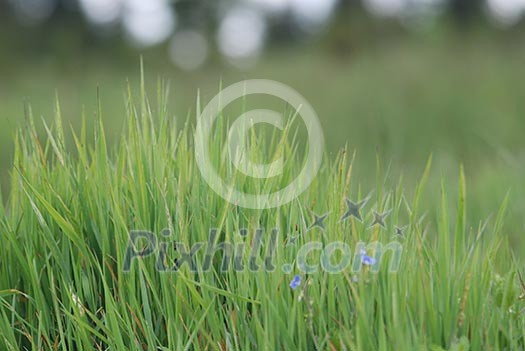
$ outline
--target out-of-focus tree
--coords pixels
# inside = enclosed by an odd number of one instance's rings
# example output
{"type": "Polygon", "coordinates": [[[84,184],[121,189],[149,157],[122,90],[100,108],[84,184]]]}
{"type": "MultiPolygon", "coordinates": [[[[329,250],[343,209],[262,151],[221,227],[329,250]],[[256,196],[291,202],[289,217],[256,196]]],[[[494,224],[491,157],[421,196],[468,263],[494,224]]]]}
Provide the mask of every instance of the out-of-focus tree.
{"type": "Polygon", "coordinates": [[[482,16],[482,8],[484,5],[484,0],[449,0],[449,6],[451,13],[459,24],[464,26],[469,24],[473,20],[482,16]]]}
{"type": "Polygon", "coordinates": [[[347,58],[366,40],[365,37],[368,37],[367,28],[368,16],[361,0],[340,0],[335,10],[335,14],[330,28],[328,44],[329,44],[329,50],[334,53],[336,57],[343,59],[347,58]]]}
{"type": "Polygon", "coordinates": [[[304,41],[329,32],[323,39],[342,58],[362,45],[369,45],[371,40],[387,40],[402,31],[425,28],[437,22],[438,16],[447,13],[454,17],[457,23],[466,28],[474,24],[488,12],[502,25],[511,26],[519,22],[525,10],[525,0],[212,0],[0,0],[0,40],[19,46],[25,45],[35,52],[55,49],[61,45],[63,50],[74,51],[78,46],[82,49],[119,43],[128,43],[141,48],[162,44],[167,46],[172,60],[180,66],[194,67],[196,62],[204,62],[211,48],[217,48],[221,55],[232,63],[248,63],[253,61],[267,45],[304,41]],[[200,55],[188,55],[192,50],[200,55]]]}

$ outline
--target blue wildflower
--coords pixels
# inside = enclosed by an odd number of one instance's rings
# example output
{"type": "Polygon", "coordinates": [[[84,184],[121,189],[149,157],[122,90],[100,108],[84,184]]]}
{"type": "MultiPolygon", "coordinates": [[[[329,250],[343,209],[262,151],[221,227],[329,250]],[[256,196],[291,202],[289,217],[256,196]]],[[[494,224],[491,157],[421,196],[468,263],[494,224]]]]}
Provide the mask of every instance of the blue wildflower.
{"type": "Polygon", "coordinates": [[[301,282],[301,277],[299,275],[295,275],[293,279],[291,280],[290,285],[289,283],[290,288],[294,290],[300,286],[301,282]]]}
{"type": "Polygon", "coordinates": [[[361,260],[362,264],[370,266],[375,265],[377,262],[377,260],[373,257],[367,255],[365,250],[361,248],[360,252],[361,260]]]}

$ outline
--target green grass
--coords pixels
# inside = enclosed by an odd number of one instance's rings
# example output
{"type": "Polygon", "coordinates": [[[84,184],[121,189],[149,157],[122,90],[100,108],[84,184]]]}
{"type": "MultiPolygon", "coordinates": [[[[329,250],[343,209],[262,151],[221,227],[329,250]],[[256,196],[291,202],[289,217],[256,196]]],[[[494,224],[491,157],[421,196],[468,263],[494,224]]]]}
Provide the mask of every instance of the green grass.
{"type": "MultiPolygon", "coordinates": [[[[236,207],[214,194],[202,179],[194,160],[192,124],[171,117],[162,85],[153,103],[147,103],[143,85],[136,105],[131,93],[126,94],[126,131],[111,147],[105,137],[103,108],[98,109],[93,138],[88,136],[85,120],[81,129],[73,129],[73,146],[67,147],[67,132],[59,112],[45,137],[40,137],[30,115],[29,127],[17,134],[10,183],[10,193],[0,210],[2,245],[0,264],[0,350],[225,350],[287,350],[525,350],[525,288],[519,279],[519,267],[513,258],[504,229],[506,200],[500,198],[493,217],[487,222],[468,215],[467,186],[463,170],[453,179],[442,177],[439,202],[427,207],[424,188],[433,188],[430,162],[418,164],[420,180],[404,189],[406,182],[391,180],[378,157],[372,189],[370,180],[356,177],[359,166],[350,150],[343,149],[326,156],[321,170],[311,187],[296,200],[277,209],[256,211],[236,207]],[[158,238],[190,244],[207,240],[210,228],[218,228],[222,239],[236,243],[252,242],[256,228],[268,230],[279,228],[274,272],[219,272],[222,252],[217,253],[210,272],[190,272],[186,267],[175,273],[158,273],[154,256],[134,261],[130,273],[122,272],[130,230],[148,230],[158,234],[166,227],[172,230],[171,238],[158,238]],[[304,276],[301,287],[293,291],[288,285],[298,267],[289,274],[282,273],[282,264],[294,262],[299,246],[311,241],[347,243],[353,250],[359,241],[399,242],[403,249],[398,273],[389,273],[387,254],[377,274],[365,267],[358,273],[330,274],[322,271],[304,276]],[[362,199],[372,190],[374,195],[363,210],[364,222],[338,220],[345,211],[345,198],[362,199]],[[385,228],[369,226],[373,210],[393,209],[385,228]],[[325,230],[307,230],[315,213],[330,212],[325,230]],[[285,247],[286,234],[299,234],[298,247],[285,247]],[[393,235],[396,225],[408,225],[404,238],[393,235]],[[242,227],[251,231],[246,238],[237,234],[242,227]]],[[[280,143],[274,138],[269,149],[286,153],[292,160],[283,176],[258,183],[234,173],[235,185],[249,191],[278,188],[301,169],[302,157],[291,142],[280,143]]],[[[225,125],[219,124],[211,146],[213,160],[222,175],[232,171],[223,160],[225,125]]],[[[313,254],[309,262],[320,258],[313,254]]]]}
{"type": "MultiPolygon", "coordinates": [[[[316,109],[324,129],[328,151],[334,156],[346,143],[350,151],[357,150],[355,176],[368,188],[374,186],[375,159],[378,149],[383,161],[384,176],[394,183],[401,175],[410,189],[415,186],[421,165],[432,153],[435,167],[429,178],[428,195],[422,200],[427,208],[433,208],[440,198],[439,192],[441,176],[445,177],[451,189],[456,189],[460,163],[464,165],[469,184],[469,210],[474,219],[494,216],[502,200],[510,190],[508,217],[504,224],[504,231],[509,234],[513,249],[518,256],[523,256],[525,249],[521,234],[525,229],[525,192],[524,141],[522,133],[525,129],[524,48],[516,44],[522,37],[475,34],[456,37],[449,33],[442,35],[431,31],[426,35],[390,38],[385,42],[358,42],[345,54],[340,53],[337,42],[311,43],[291,48],[278,47],[269,50],[254,69],[240,72],[216,61],[196,72],[183,73],[166,61],[165,47],[146,54],[148,90],[155,89],[156,75],[160,72],[171,81],[169,111],[180,120],[185,120],[189,110],[194,115],[195,95],[200,90],[202,102],[206,102],[217,93],[219,80],[223,81],[224,86],[248,78],[264,78],[278,80],[298,90],[316,109]]],[[[8,174],[12,163],[14,131],[23,124],[24,101],[30,102],[37,122],[41,116],[49,123],[53,121],[55,88],[60,97],[64,124],[68,129],[71,124],[78,131],[81,127],[81,116],[85,115],[87,133],[92,133],[97,111],[96,88],[100,86],[108,146],[112,147],[119,139],[125,121],[124,94],[126,78],[134,87],[139,84],[136,53],[118,55],[111,60],[105,52],[99,55],[83,50],[65,56],[36,53],[14,57],[7,50],[0,66],[0,119],[5,127],[0,130],[0,178],[5,193],[8,189],[8,174]]],[[[37,123],[38,135],[46,135],[42,127],[37,123]]],[[[70,147],[73,143],[66,133],[66,143],[70,147]]]]}

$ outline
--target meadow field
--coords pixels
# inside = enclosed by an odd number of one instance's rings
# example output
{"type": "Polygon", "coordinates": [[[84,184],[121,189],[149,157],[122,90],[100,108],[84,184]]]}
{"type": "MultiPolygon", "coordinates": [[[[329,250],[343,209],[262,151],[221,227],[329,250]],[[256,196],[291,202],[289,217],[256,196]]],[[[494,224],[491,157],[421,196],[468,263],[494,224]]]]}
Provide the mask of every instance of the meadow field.
{"type": "MultiPolygon", "coordinates": [[[[380,156],[384,170],[395,181],[402,175],[408,192],[412,189],[428,157],[433,154],[434,166],[430,175],[431,186],[427,191],[428,211],[436,207],[442,174],[455,187],[460,165],[464,164],[469,183],[470,209],[473,220],[482,220],[494,214],[508,192],[510,205],[506,225],[514,247],[523,248],[520,233],[525,227],[521,214],[524,210],[523,161],[525,145],[522,133],[525,127],[525,92],[522,88],[525,72],[522,66],[525,48],[513,44],[521,37],[509,41],[497,36],[487,39],[485,33],[466,35],[464,39],[437,32],[432,36],[399,39],[388,46],[383,45],[358,47],[355,51],[342,55],[328,44],[316,43],[288,50],[282,48],[269,52],[253,70],[240,71],[219,62],[190,73],[177,70],[157,51],[144,54],[147,91],[156,94],[158,77],[170,84],[168,112],[179,123],[196,123],[195,106],[199,92],[203,105],[219,92],[220,88],[245,79],[262,78],[278,80],[298,90],[314,107],[321,121],[328,152],[335,154],[346,145],[351,152],[356,151],[358,181],[371,187],[371,175],[376,175],[376,154],[380,156]]],[[[6,125],[2,130],[0,160],[3,170],[0,176],[5,191],[14,148],[13,137],[16,130],[25,127],[26,106],[30,103],[39,133],[45,133],[40,121],[53,122],[55,97],[59,98],[66,130],[79,129],[84,114],[88,131],[92,131],[97,110],[97,89],[100,89],[100,97],[109,144],[119,139],[126,119],[126,85],[128,81],[136,98],[139,84],[139,56],[116,55],[113,59],[91,53],[86,55],[79,54],[60,60],[53,56],[35,57],[28,55],[0,66],[3,82],[0,86],[0,116],[6,125]]],[[[66,133],[66,142],[72,145],[72,138],[66,133]]]]}
{"type": "MultiPolygon", "coordinates": [[[[436,36],[414,37],[341,53],[326,43],[311,43],[289,52],[284,48],[266,52],[255,69],[241,72],[217,63],[190,74],[175,70],[154,52],[143,55],[143,72],[138,57],[77,56],[61,62],[52,57],[26,58],[16,64],[2,63],[0,94],[2,188],[0,282],[0,350],[525,350],[524,212],[525,47],[476,35],[452,38],[436,36]],[[247,209],[215,193],[202,175],[195,155],[197,117],[210,99],[230,84],[252,78],[274,79],[300,92],[318,113],[326,146],[320,170],[310,186],[296,199],[277,208],[247,209]],[[199,242],[203,250],[190,251],[199,242]]],[[[218,173],[249,194],[272,192],[291,182],[305,163],[303,130],[290,123],[281,134],[266,128],[251,137],[250,159],[260,160],[286,155],[285,173],[258,182],[233,170],[225,160],[228,122],[247,109],[267,104],[286,113],[286,106],[262,99],[236,105],[222,115],[209,143],[210,159],[218,173]]]]}

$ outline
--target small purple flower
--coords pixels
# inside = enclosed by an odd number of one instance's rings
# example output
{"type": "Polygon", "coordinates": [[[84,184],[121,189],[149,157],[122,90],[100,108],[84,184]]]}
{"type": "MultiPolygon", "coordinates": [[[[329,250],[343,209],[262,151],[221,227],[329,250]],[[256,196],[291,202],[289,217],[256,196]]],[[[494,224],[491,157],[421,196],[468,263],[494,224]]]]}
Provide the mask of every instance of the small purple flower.
{"type": "Polygon", "coordinates": [[[300,286],[301,282],[301,277],[299,275],[295,275],[293,279],[291,281],[289,285],[291,289],[295,290],[296,289],[300,286]]]}
{"type": "Polygon", "coordinates": [[[377,260],[373,257],[367,255],[365,250],[361,248],[360,252],[361,260],[362,264],[370,266],[375,265],[377,262],[377,260]]]}

